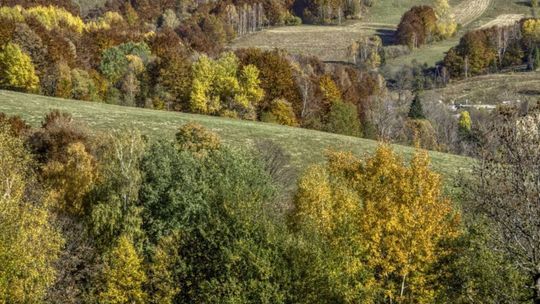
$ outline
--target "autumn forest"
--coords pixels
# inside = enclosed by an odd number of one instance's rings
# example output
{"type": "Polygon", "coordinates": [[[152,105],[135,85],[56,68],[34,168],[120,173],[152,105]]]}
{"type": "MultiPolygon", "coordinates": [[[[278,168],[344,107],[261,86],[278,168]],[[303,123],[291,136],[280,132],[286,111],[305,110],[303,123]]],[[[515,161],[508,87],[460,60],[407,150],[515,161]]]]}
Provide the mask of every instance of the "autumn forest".
{"type": "Polygon", "coordinates": [[[425,1],[355,0],[0,0],[0,92],[17,92],[16,107],[0,93],[0,303],[103,303],[107,304],[186,303],[540,303],[540,103],[540,20],[536,15],[538,0],[513,5],[501,0],[425,1]],[[296,130],[309,130],[314,138],[337,133],[344,142],[372,144],[364,155],[322,144],[309,147],[322,152],[325,160],[296,163],[293,159],[310,157],[294,152],[296,130]],[[84,104],[141,110],[137,127],[101,115],[112,127],[103,128],[85,118],[84,104]],[[174,137],[145,130],[146,113],[174,113],[189,118],[189,123],[161,122],[174,125],[174,137]],[[46,106],[36,119],[28,106],[39,94],[61,102],[81,105],[76,114],[46,106]],[[248,137],[246,143],[228,139],[227,122],[240,122],[248,137]],[[296,37],[287,47],[261,46],[258,37],[296,37]],[[249,129],[280,125],[287,135],[263,136],[249,129]],[[328,31],[336,58],[318,56],[322,44],[328,31]],[[433,153],[445,156],[447,171],[431,161],[433,153]],[[209,127],[202,118],[216,120],[223,128],[209,127]],[[452,162],[458,157],[466,161],[466,168],[452,162]],[[400,22],[385,21],[385,14],[400,22]],[[515,76],[528,80],[512,82],[515,76]]]}

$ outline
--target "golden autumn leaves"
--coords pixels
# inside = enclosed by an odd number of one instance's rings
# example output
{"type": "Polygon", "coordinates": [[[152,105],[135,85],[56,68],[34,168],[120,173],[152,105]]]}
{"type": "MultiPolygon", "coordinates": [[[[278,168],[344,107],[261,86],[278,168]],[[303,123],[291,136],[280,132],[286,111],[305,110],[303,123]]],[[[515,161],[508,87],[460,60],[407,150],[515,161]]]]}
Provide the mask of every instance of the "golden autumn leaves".
{"type": "Polygon", "coordinates": [[[451,202],[442,198],[440,177],[429,169],[429,158],[426,152],[417,152],[408,166],[403,165],[402,160],[387,146],[382,145],[368,160],[363,161],[350,153],[338,152],[329,153],[327,165],[312,166],[299,181],[294,221],[299,229],[313,229],[341,254],[348,265],[347,269],[353,277],[367,270],[371,274],[362,287],[368,297],[402,302],[431,303],[437,291],[430,278],[430,269],[435,262],[445,255],[445,250],[440,245],[442,241],[456,237],[459,233],[459,216],[453,209],[451,202]]]}

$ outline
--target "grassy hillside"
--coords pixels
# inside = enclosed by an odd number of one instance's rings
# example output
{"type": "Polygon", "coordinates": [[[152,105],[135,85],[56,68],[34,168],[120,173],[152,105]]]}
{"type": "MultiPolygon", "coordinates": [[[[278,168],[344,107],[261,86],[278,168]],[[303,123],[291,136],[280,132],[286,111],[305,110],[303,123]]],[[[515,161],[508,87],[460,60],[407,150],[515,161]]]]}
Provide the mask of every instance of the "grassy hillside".
{"type": "Polygon", "coordinates": [[[451,103],[488,104],[494,105],[506,101],[514,101],[518,100],[534,102],[540,99],[540,72],[527,72],[525,73],[516,73],[494,74],[470,78],[466,80],[455,81],[446,87],[439,89],[425,92],[430,98],[443,100],[447,103],[451,103]]]}
{"type": "MultiPolygon", "coordinates": [[[[283,49],[293,54],[308,55],[315,56],[324,61],[342,61],[346,62],[352,60],[348,54],[348,49],[353,42],[366,35],[372,35],[386,26],[384,25],[367,25],[360,22],[341,26],[329,26],[307,25],[292,26],[272,28],[236,39],[231,45],[232,49],[255,47],[266,50],[283,49]]],[[[393,27],[391,26],[386,31],[393,32],[393,27]]]]}
{"type": "MultiPolygon", "coordinates": [[[[358,155],[372,152],[379,145],[375,141],[297,128],[287,127],[277,125],[197,115],[125,107],[96,103],[68,100],[4,91],[0,91],[0,111],[12,115],[19,115],[32,124],[38,126],[46,112],[56,109],[69,112],[78,119],[86,123],[92,128],[103,130],[135,128],[154,138],[171,138],[179,126],[187,122],[195,121],[207,127],[220,134],[228,144],[235,146],[245,146],[250,144],[256,139],[271,139],[283,146],[292,156],[293,165],[300,170],[313,163],[321,162],[324,158],[324,152],[328,149],[344,150],[351,151],[358,155]]],[[[467,170],[471,163],[470,159],[443,153],[431,152],[434,169],[451,179],[462,170],[467,170]]],[[[413,148],[401,146],[395,146],[396,151],[409,158],[414,152],[413,148]]]]}
{"type": "Polygon", "coordinates": [[[412,7],[419,5],[428,5],[432,4],[435,0],[375,0],[372,8],[370,8],[369,13],[366,17],[368,22],[383,23],[392,24],[397,25],[400,21],[402,15],[412,7]]]}

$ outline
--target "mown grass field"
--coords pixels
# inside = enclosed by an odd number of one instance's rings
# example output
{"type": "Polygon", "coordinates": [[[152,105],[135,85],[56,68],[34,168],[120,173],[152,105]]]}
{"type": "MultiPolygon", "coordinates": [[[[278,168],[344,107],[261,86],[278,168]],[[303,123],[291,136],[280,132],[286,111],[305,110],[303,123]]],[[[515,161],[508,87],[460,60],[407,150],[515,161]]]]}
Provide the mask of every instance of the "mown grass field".
{"type": "MultiPolygon", "coordinates": [[[[220,134],[226,143],[233,146],[244,147],[251,145],[256,139],[270,139],[281,145],[292,157],[292,164],[299,172],[311,164],[323,162],[325,151],[330,149],[350,151],[360,156],[373,152],[379,144],[375,141],[297,128],[287,127],[271,124],[181,113],[150,110],[146,109],[124,107],[106,104],[67,100],[0,90],[0,111],[10,115],[19,115],[33,125],[38,127],[45,113],[55,109],[71,113],[75,118],[85,123],[94,130],[106,131],[116,129],[137,129],[152,138],[172,138],[178,127],[185,123],[195,121],[220,134]]],[[[442,174],[449,180],[453,180],[459,173],[468,171],[473,162],[468,158],[435,152],[431,152],[433,169],[442,174]]],[[[414,152],[414,148],[396,145],[394,149],[404,157],[409,158],[414,152]]]]}
{"type": "Polygon", "coordinates": [[[435,0],[375,0],[373,5],[370,9],[368,15],[364,17],[366,22],[377,23],[383,23],[397,25],[400,21],[403,14],[413,6],[422,5],[428,5],[432,4],[435,0]]]}
{"type": "Polygon", "coordinates": [[[375,33],[379,27],[373,28],[359,23],[349,24],[350,25],[336,26],[303,25],[272,28],[268,29],[236,39],[230,46],[232,49],[247,48],[253,47],[266,50],[281,49],[285,50],[292,54],[296,54],[310,56],[315,56],[324,61],[342,61],[346,62],[352,60],[348,55],[348,48],[355,41],[366,35],[371,35],[375,33]]]}

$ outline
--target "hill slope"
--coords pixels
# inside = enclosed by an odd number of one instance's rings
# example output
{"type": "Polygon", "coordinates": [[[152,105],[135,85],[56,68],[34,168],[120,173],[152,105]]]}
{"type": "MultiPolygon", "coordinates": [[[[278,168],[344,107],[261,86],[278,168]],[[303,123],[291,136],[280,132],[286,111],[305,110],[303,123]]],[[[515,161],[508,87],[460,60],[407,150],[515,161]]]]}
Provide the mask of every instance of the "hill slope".
{"type": "MultiPolygon", "coordinates": [[[[135,128],[153,138],[172,138],[179,126],[187,122],[195,121],[220,134],[227,143],[234,146],[247,146],[257,139],[270,139],[280,144],[291,154],[293,165],[300,171],[308,165],[322,161],[324,157],[325,150],[330,149],[351,151],[359,156],[373,151],[379,144],[375,141],[303,129],[263,123],[181,113],[160,111],[62,99],[4,91],[0,91],[0,111],[10,115],[19,115],[33,125],[38,126],[45,114],[54,109],[68,112],[91,127],[100,130],[135,128]]],[[[434,169],[451,179],[461,170],[467,170],[472,161],[468,158],[435,152],[431,152],[434,169]]],[[[402,146],[395,146],[395,150],[406,157],[410,157],[414,152],[413,148],[402,146]]]]}
{"type": "Polygon", "coordinates": [[[442,100],[449,104],[480,104],[495,105],[509,101],[514,102],[518,100],[532,102],[534,102],[540,99],[540,72],[518,72],[514,73],[502,73],[478,76],[463,80],[453,81],[447,87],[424,92],[427,98],[435,100],[442,100]]]}

